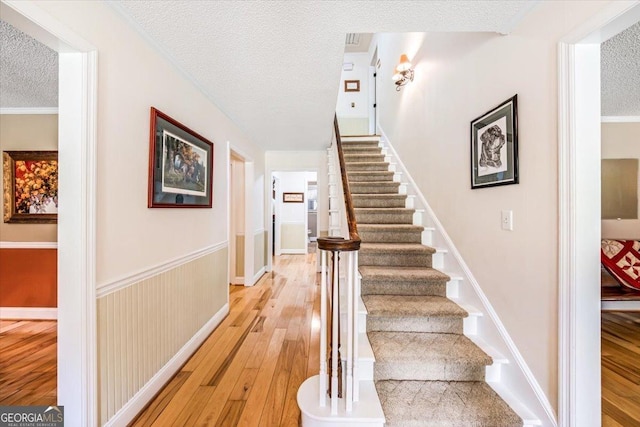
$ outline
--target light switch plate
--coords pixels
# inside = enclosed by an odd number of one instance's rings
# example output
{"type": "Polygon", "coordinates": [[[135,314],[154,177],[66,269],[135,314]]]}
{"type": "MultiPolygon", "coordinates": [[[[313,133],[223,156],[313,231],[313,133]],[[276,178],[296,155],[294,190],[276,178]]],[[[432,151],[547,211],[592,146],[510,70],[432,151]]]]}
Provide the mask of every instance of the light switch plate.
{"type": "Polygon", "coordinates": [[[513,231],[513,211],[509,210],[502,210],[501,213],[501,229],[509,231],[513,231]]]}

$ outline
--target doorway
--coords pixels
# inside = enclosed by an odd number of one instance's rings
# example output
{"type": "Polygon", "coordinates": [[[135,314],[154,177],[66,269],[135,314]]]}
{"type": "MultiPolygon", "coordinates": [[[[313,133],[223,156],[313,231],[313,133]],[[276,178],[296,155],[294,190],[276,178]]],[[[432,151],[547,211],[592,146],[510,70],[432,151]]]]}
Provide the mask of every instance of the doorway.
{"type": "Polygon", "coordinates": [[[376,135],[377,131],[377,121],[378,113],[377,96],[378,90],[377,85],[378,83],[377,74],[380,67],[380,62],[378,58],[378,50],[376,46],[369,68],[369,135],[376,135]]]}
{"type": "Polygon", "coordinates": [[[604,9],[585,25],[559,42],[559,293],[559,425],[575,427],[591,424],[601,418],[600,351],[600,182],[600,44],[640,20],[640,5],[615,2],[604,9]]]}
{"type": "Polygon", "coordinates": [[[95,236],[96,213],[95,200],[96,178],[95,155],[96,151],[97,83],[97,55],[95,49],[71,30],[30,2],[14,2],[10,5],[2,2],[0,8],[3,20],[59,53],[59,131],[58,136],[59,186],[66,191],[59,194],[59,206],[64,207],[64,214],[58,220],[58,339],[57,360],[65,360],[57,366],[57,404],[65,406],[65,420],[68,425],[97,425],[96,323],[95,236]]]}
{"type": "Polygon", "coordinates": [[[273,255],[278,256],[284,254],[306,254],[312,237],[317,238],[317,171],[273,171],[271,175],[272,191],[272,237],[273,255]],[[309,220],[316,220],[316,225],[313,231],[309,229],[309,220]],[[311,192],[308,190],[311,184],[311,192]]]}
{"type": "Polygon", "coordinates": [[[229,266],[230,284],[235,285],[241,285],[245,284],[244,270],[245,264],[245,200],[244,196],[245,192],[245,179],[244,181],[245,169],[244,160],[235,152],[231,150],[229,166],[230,167],[229,192],[229,216],[230,220],[229,231],[229,266]]]}

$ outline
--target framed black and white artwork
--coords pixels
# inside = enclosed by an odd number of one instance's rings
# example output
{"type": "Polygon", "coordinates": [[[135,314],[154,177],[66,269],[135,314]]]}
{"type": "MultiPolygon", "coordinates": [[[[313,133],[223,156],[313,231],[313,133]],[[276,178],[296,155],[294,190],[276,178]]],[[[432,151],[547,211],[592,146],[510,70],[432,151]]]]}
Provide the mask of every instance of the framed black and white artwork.
{"type": "Polygon", "coordinates": [[[471,189],[495,186],[514,184],[518,184],[518,146],[517,123],[517,95],[514,96],[471,122],[471,189]]]}

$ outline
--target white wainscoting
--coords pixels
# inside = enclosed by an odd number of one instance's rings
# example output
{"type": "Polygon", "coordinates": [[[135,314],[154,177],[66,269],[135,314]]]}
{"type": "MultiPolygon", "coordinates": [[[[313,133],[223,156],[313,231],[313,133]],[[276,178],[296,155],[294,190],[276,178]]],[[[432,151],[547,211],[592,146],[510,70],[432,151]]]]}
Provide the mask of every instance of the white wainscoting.
{"type": "Polygon", "coordinates": [[[214,252],[206,251],[204,255],[179,265],[172,261],[171,268],[154,267],[153,271],[163,271],[157,274],[136,282],[123,279],[119,280],[119,286],[103,287],[112,290],[97,299],[98,327],[99,424],[114,426],[127,425],[189,357],[228,313],[228,285],[227,281],[228,265],[228,247],[224,247],[214,252]]]}

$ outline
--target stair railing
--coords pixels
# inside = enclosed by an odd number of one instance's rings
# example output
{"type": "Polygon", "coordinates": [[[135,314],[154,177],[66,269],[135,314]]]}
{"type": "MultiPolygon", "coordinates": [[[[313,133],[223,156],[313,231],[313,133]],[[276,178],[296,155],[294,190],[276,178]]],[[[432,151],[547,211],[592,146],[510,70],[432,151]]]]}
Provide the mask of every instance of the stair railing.
{"type": "Polygon", "coordinates": [[[318,247],[321,252],[321,308],[320,363],[319,385],[320,407],[326,406],[329,397],[332,414],[337,414],[339,401],[343,399],[345,412],[352,412],[353,403],[359,401],[358,363],[358,304],[360,292],[358,268],[358,252],[361,241],[358,233],[354,209],[346,171],[337,117],[334,117],[334,125],[329,167],[330,191],[330,236],[317,239],[318,247]],[[342,196],[344,203],[334,203],[340,200],[340,194],[332,194],[340,184],[342,188],[342,196]]]}

